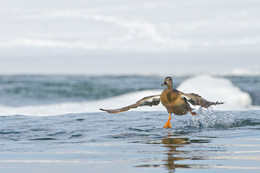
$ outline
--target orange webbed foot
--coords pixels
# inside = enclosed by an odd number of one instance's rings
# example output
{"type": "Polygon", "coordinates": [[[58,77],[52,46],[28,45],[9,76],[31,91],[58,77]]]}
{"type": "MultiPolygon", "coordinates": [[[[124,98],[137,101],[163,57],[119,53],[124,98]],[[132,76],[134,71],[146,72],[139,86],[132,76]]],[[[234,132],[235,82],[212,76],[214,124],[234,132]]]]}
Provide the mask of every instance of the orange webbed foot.
{"type": "Polygon", "coordinates": [[[170,121],[166,121],[168,122],[162,127],[165,128],[171,128],[171,126],[170,121]]]}
{"type": "Polygon", "coordinates": [[[164,128],[171,128],[170,119],[171,121],[171,113],[169,113],[169,118],[167,122],[163,127],[164,128]]]}

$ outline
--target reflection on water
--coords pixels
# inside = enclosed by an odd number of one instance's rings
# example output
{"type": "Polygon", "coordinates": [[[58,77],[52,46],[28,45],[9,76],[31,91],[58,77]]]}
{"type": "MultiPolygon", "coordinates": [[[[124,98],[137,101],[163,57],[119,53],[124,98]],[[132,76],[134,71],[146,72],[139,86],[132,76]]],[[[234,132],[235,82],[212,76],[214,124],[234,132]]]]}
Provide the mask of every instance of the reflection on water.
{"type": "Polygon", "coordinates": [[[163,147],[167,149],[162,153],[165,157],[162,160],[163,164],[152,164],[154,165],[148,164],[139,165],[136,167],[161,167],[166,168],[170,172],[174,172],[176,168],[207,168],[210,166],[203,164],[186,164],[178,163],[179,161],[188,160],[205,160],[210,153],[215,152],[222,151],[224,151],[219,148],[212,147],[214,148],[208,148],[208,147],[204,145],[210,143],[210,139],[200,138],[202,139],[191,139],[186,137],[182,137],[174,136],[170,134],[169,133],[166,137],[161,139],[160,144],[163,147]]]}
{"type": "Polygon", "coordinates": [[[163,160],[167,163],[164,164],[167,169],[170,170],[174,170],[177,168],[189,168],[189,165],[185,164],[177,164],[176,161],[185,160],[187,160],[187,158],[183,157],[182,154],[185,154],[185,151],[178,151],[177,148],[182,147],[190,143],[190,140],[187,138],[174,138],[169,137],[162,139],[162,141],[163,147],[167,147],[168,149],[165,154],[167,155],[167,159],[163,160]]]}

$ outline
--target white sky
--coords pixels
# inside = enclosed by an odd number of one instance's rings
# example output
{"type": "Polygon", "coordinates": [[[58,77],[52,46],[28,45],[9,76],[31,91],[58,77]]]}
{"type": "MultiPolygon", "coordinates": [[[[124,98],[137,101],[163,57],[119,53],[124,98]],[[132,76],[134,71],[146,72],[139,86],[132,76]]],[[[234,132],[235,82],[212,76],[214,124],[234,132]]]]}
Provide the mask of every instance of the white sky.
{"type": "Polygon", "coordinates": [[[26,73],[33,74],[169,74],[206,73],[210,72],[219,73],[232,72],[235,68],[239,71],[260,72],[260,0],[213,0],[209,1],[203,0],[123,0],[41,0],[9,0],[1,2],[0,11],[0,74],[22,74],[26,73]]]}

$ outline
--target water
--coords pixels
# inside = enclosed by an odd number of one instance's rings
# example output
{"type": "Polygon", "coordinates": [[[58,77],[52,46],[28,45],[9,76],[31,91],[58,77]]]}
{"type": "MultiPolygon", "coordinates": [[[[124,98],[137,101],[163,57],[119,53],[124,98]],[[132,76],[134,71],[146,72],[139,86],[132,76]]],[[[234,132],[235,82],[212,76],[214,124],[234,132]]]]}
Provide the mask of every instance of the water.
{"type": "MultiPolygon", "coordinates": [[[[0,76],[0,91],[1,95],[0,106],[1,113],[0,140],[0,172],[10,173],[19,172],[132,172],[211,172],[259,172],[260,148],[260,110],[245,110],[241,111],[223,110],[216,110],[217,107],[206,109],[196,109],[197,115],[173,116],[171,129],[162,129],[168,118],[166,111],[150,111],[148,106],[147,111],[131,111],[120,114],[108,114],[104,112],[88,112],[61,114],[55,109],[51,111],[53,115],[35,116],[30,112],[30,116],[18,112],[12,115],[6,113],[3,111],[23,110],[27,107],[32,107],[26,111],[36,111],[35,107],[42,105],[47,109],[53,109],[52,104],[59,105],[65,103],[76,104],[80,105],[84,101],[92,104],[98,101],[104,102],[111,97],[126,93],[140,91],[160,89],[163,77],[153,76],[101,76],[97,77],[79,76],[0,76]]],[[[224,78],[231,80],[237,86],[251,95],[255,106],[259,105],[258,98],[260,81],[258,76],[247,77],[243,76],[235,77],[229,76],[224,78]]],[[[176,87],[189,77],[175,77],[176,87]]]]}
{"type": "MultiPolygon", "coordinates": [[[[164,79],[164,77],[152,76],[30,76],[0,76],[0,105],[15,106],[35,105],[44,104],[67,102],[87,101],[107,98],[131,92],[138,91],[156,89],[163,89],[160,85],[164,79]]],[[[243,91],[249,92],[253,100],[253,105],[260,105],[259,92],[260,94],[260,76],[226,76],[224,77],[230,80],[243,91]]],[[[189,77],[174,77],[174,87],[178,87],[180,83],[187,79],[189,77]]]]}

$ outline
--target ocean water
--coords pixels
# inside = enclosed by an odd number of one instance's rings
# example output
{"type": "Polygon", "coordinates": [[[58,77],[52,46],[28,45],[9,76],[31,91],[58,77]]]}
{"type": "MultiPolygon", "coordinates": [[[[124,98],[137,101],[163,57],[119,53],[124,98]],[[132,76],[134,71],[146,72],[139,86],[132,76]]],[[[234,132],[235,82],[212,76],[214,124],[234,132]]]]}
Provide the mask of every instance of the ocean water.
{"type": "Polygon", "coordinates": [[[212,81],[217,86],[207,93],[200,90],[198,94],[206,98],[217,92],[221,95],[226,105],[230,104],[228,99],[233,98],[238,101],[234,108],[216,106],[206,109],[195,107],[196,115],[172,116],[172,129],[162,129],[169,116],[163,107],[155,108],[146,107],[119,114],[110,114],[99,111],[99,108],[112,108],[121,106],[152,93],[158,93],[163,89],[160,85],[165,77],[155,76],[27,76],[0,76],[0,117],[1,121],[0,132],[0,172],[10,173],[23,172],[62,172],[66,173],[75,172],[207,172],[259,172],[260,148],[260,76],[223,76],[219,77],[205,76],[174,76],[174,87],[180,88],[184,83],[194,85],[194,90],[198,84],[205,86],[207,82],[212,81]],[[231,95],[225,94],[226,89],[237,90],[236,94],[231,95]],[[228,80],[232,85],[226,85],[228,80]]]}

